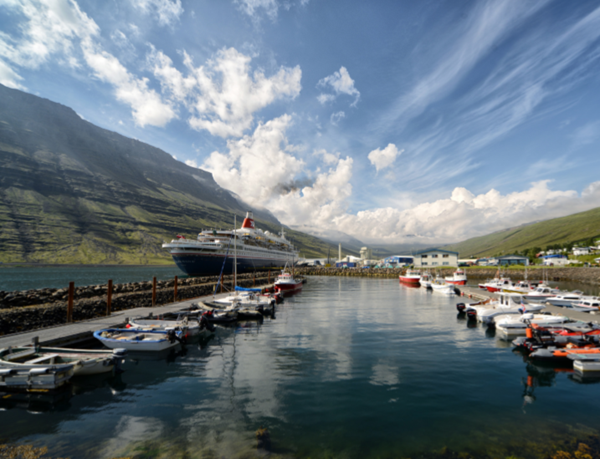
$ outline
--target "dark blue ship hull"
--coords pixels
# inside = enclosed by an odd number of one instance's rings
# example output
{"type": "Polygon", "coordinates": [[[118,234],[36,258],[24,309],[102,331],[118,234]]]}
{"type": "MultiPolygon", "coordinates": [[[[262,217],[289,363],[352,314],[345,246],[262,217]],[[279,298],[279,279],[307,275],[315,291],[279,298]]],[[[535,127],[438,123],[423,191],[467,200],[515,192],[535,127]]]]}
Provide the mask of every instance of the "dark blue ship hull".
{"type": "MultiPolygon", "coordinates": [[[[233,258],[231,255],[226,259],[224,269],[223,262],[225,258],[223,255],[189,254],[172,254],[174,260],[178,267],[189,276],[193,277],[200,276],[208,276],[219,275],[223,269],[223,275],[230,275],[233,271],[233,258]]],[[[282,269],[285,265],[285,261],[279,260],[244,258],[237,257],[238,268],[237,269],[239,273],[273,268],[282,269]]]]}

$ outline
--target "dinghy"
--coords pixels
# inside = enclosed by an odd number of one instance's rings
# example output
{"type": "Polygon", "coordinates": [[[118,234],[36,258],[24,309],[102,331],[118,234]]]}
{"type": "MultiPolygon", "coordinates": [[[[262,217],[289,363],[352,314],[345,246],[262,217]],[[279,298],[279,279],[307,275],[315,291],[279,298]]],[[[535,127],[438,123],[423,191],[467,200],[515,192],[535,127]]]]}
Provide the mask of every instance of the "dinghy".
{"type": "Polygon", "coordinates": [[[121,360],[126,354],[126,349],[115,349],[114,351],[56,348],[38,346],[36,347],[29,347],[9,348],[0,350],[0,366],[7,368],[29,369],[60,365],[73,365],[73,375],[90,375],[108,372],[112,371],[115,366],[119,364],[121,360]]]}
{"type": "Polygon", "coordinates": [[[93,333],[94,337],[107,347],[113,349],[122,348],[131,351],[160,351],[174,347],[181,343],[183,337],[181,331],[173,330],[141,330],[133,329],[109,329],[99,330],[93,333]]]}

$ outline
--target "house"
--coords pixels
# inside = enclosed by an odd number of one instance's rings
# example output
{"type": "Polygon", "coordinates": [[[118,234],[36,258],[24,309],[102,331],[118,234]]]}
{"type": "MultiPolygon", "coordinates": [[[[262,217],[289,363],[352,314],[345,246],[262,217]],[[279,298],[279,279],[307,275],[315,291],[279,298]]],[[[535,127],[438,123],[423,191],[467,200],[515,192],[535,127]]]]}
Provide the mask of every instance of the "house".
{"type": "Polygon", "coordinates": [[[569,259],[564,255],[557,254],[555,255],[548,255],[543,257],[543,260],[544,259],[542,264],[545,266],[559,266],[557,265],[563,266],[568,264],[569,263],[569,259]]]}
{"type": "Polygon", "coordinates": [[[528,257],[513,255],[507,255],[494,258],[499,262],[497,264],[500,266],[504,266],[521,264],[525,266],[529,266],[529,261],[528,257]]]}
{"type": "Polygon", "coordinates": [[[495,266],[499,263],[498,262],[495,258],[482,258],[478,259],[476,264],[479,266],[495,266]]]}
{"type": "Polygon", "coordinates": [[[458,267],[458,257],[459,253],[440,249],[430,249],[417,252],[413,255],[414,259],[414,266],[418,268],[454,267],[458,267]]]}
{"type": "Polygon", "coordinates": [[[590,253],[590,248],[588,247],[574,247],[573,250],[573,255],[576,256],[585,255],[589,255],[590,253]]]}

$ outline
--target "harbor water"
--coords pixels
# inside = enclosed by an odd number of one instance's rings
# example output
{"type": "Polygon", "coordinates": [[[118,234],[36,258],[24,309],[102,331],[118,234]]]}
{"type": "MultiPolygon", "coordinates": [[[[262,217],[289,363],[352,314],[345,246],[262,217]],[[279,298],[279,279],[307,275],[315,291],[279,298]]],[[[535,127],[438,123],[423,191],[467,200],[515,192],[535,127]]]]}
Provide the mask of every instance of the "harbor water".
{"type": "Polygon", "coordinates": [[[67,392],[52,397],[41,394],[29,398],[9,397],[0,399],[0,423],[4,440],[48,447],[50,457],[96,458],[127,457],[257,457],[265,453],[256,449],[255,431],[261,427],[269,429],[272,457],[335,458],[423,457],[451,451],[468,454],[459,457],[553,457],[543,448],[561,448],[574,439],[588,438],[599,429],[600,387],[596,380],[582,381],[572,373],[526,364],[523,356],[482,327],[470,325],[456,313],[456,298],[401,285],[394,279],[311,277],[301,292],[278,306],[276,318],[238,324],[230,328],[219,328],[211,340],[190,344],[180,352],[158,357],[128,357],[122,375],[75,379],[67,392]]]}

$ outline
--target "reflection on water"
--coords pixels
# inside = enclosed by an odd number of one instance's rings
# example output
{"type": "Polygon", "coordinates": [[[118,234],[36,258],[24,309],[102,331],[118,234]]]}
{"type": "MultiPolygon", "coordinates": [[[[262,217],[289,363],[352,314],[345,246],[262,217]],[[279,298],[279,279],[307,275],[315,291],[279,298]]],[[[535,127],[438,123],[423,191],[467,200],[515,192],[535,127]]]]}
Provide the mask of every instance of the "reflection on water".
{"type": "Polygon", "coordinates": [[[219,328],[213,337],[157,357],[129,355],[121,375],[75,380],[62,397],[45,401],[44,409],[34,409],[39,400],[4,399],[0,416],[4,437],[16,441],[34,441],[49,447],[53,456],[103,458],[123,456],[154,457],[252,457],[258,454],[255,433],[262,425],[270,431],[272,455],[288,457],[411,457],[425,455],[450,457],[450,451],[485,451],[488,457],[542,457],[549,449],[517,454],[513,449],[552,438],[583,438],[599,426],[595,414],[600,405],[599,384],[579,384],[574,374],[528,364],[522,354],[512,352],[510,343],[501,343],[485,328],[456,316],[455,303],[461,300],[403,286],[395,280],[315,277],[301,291],[277,307],[277,319],[219,328]]]}

